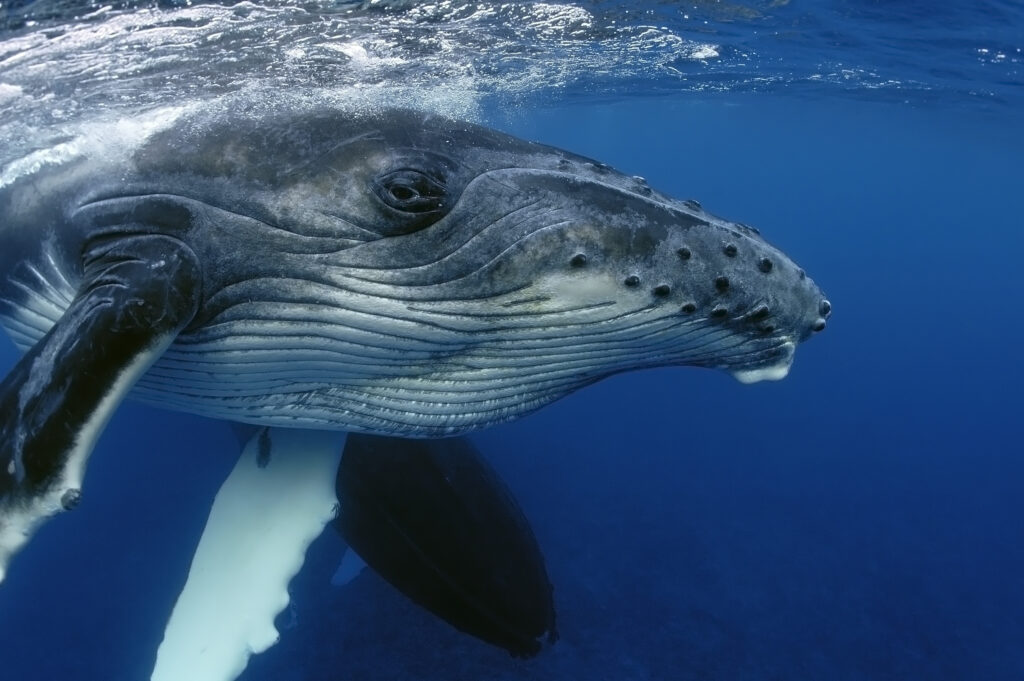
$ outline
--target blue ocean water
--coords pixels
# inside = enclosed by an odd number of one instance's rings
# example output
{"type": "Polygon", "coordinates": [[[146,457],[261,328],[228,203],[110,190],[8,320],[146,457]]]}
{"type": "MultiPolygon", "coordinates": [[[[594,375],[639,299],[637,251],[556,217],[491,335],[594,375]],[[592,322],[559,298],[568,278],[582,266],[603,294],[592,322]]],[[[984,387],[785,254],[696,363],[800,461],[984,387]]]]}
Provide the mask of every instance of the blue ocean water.
{"type": "MultiPolygon", "coordinates": [[[[782,382],[746,386],[708,370],[667,368],[612,377],[517,422],[479,433],[473,439],[513,489],[535,528],[554,584],[561,640],[532,661],[515,660],[434,620],[369,572],[344,589],[329,586],[341,547],[329,532],[318,541],[295,582],[280,644],[254,659],[242,679],[649,680],[1024,680],[1024,465],[1020,442],[1023,319],[1017,310],[1024,242],[1020,204],[1024,150],[1024,10],[1017,2],[862,2],[666,3],[497,4],[489,22],[471,19],[482,4],[440,3],[422,23],[423,3],[333,3],[331,11],[358,24],[348,37],[372,57],[383,55],[366,37],[401,27],[420,41],[365,79],[396,78],[426,41],[428,18],[436,34],[463,41],[515,27],[504,46],[533,44],[536,51],[481,51],[465,62],[476,67],[457,106],[498,128],[598,158],[674,196],[697,198],[712,211],[751,224],[809,270],[835,306],[828,330],[799,348],[792,373],[782,382]],[[508,82],[528,73],[534,91],[520,91],[508,82]]],[[[118,411],[92,457],[81,507],[50,522],[17,559],[0,591],[0,659],[3,679],[145,679],[214,493],[233,464],[238,445],[224,424],[128,403],[118,411]]],[[[177,84],[192,97],[232,86],[179,68],[176,77],[115,61],[121,78],[102,78],[79,50],[101,50],[64,24],[109,28],[125,15],[184,11],[173,1],[106,10],[66,3],[46,14],[37,3],[0,3],[9,27],[0,38],[0,108],[7,146],[33,146],[52,126],[73,124],[94,109],[158,104],[177,84]],[[83,57],[78,85],[31,75],[56,58],[71,73],[79,63],[67,55],[83,57]]],[[[452,77],[422,54],[413,88],[452,77]]],[[[320,75],[356,62],[351,45],[345,63],[317,62],[320,75]]],[[[17,360],[12,344],[0,346],[0,371],[17,360]]],[[[137,34],[123,27],[108,42],[137,34]]]]}

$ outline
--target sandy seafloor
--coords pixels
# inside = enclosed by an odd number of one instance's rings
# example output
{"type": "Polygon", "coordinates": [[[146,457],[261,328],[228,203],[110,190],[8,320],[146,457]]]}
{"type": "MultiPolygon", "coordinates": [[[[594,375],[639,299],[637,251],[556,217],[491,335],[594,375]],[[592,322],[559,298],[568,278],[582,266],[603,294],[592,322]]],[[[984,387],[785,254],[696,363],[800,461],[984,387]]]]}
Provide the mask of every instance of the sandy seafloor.
{"type": "MultiPolygon", "coordinates": [[[[329,532],[317,542],[292,588],[294,608],[282,618],[281,644],[254,659],[242,679],[288,681],[416,679],[529,681],[1012,680],[1024,679],[1024,454],[1021,444],[1024,224],[1021,208],[1024,116],[1018,106],[980,107],[757,92],[553,102],[511,112],[484,110],[484,119],[502,129],[598,158],[681,198],[695,197],[712,211],[756,226],[812,274],[835,306],[827,331],[799,348],[791,375],[783,382],[743,386],[724,374],[699,369],[666,368],[613,377],[517,422],[474,435],[475,442],[506,479],[533,523],[554,582],[561,640],[534,660],[522,661],[457,633],[413,606],[370,572],[342,589],[329,584],[340,546],[329,532]]],[[[234,461],[236,442],[224,424],[129,403],[118,411],[91,460],[81,507],[50,522],[14,564],[0,591],[0,679],[30,681],[60,679],[129,681],[147,678],[167,615],[183,579],[210,500],[234,461]]],[[[0,367],[13,364],[16,350],[4,340],[0,367]]]]}

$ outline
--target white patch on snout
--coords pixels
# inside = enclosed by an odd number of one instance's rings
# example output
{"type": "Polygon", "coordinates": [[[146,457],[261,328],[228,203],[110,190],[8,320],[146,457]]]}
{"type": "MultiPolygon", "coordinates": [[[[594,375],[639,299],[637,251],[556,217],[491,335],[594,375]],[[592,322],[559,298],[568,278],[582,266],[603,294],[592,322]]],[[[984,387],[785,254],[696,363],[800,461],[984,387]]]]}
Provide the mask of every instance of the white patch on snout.
{"type": "Polygon", "coordinates": [[[788,374],[793,361],[795,346],[792,342],[784,344],[785,353],[782,360],[774,365],[753,369],[734,370],[730,372],[735,379],[744,384],[751,384],[763,381],[776,381],[784,379],[788,374]]]}
{"type": "Polygon", "coordinates": [[[623,289],[621,282],[607,274],[595,272],[580,272],[568,274],[552,274],[539,278],[533,287],[536,291],[549,296],[554,300],[564,304],[583,305],[614,301],[622,297],[623,289]]]}

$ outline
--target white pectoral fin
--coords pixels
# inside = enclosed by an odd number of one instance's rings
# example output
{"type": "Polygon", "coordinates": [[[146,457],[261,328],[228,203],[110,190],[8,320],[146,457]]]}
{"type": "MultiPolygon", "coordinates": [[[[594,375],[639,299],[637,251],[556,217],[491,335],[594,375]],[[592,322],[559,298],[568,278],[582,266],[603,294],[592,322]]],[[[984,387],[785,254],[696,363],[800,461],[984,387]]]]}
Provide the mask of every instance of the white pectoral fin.
{"type": "Polygon", "coordinates": [[[304,563],[306,550],[337,513],[335,478],[347,435],[342,432],[309,431],[275,428],[262,430],[250,439],[232,473],[218,492],[196,551],[184,589],[177,600],[158,651],[152,681],[230,681],[240,676],[252,654],[264,651],[279,640],[273,619],[289,604],[288,584],[304,563]]]}

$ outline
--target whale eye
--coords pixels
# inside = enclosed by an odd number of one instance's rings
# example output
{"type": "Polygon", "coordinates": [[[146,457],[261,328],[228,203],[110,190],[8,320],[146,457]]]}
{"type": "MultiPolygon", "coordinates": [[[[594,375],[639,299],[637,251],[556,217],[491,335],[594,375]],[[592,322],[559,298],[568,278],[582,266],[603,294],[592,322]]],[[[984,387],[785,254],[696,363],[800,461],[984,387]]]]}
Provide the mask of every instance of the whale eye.
{"type": "Polygon", "coordinates": [[[424,214],[440,211],[444,207],[448,192],[443,180],[431,176],[418,170],[410,168],[402,168],[387,173],[377,178],[373,183],[373,190],[380,200],[393,209],[407,213],[424,214]]]}

